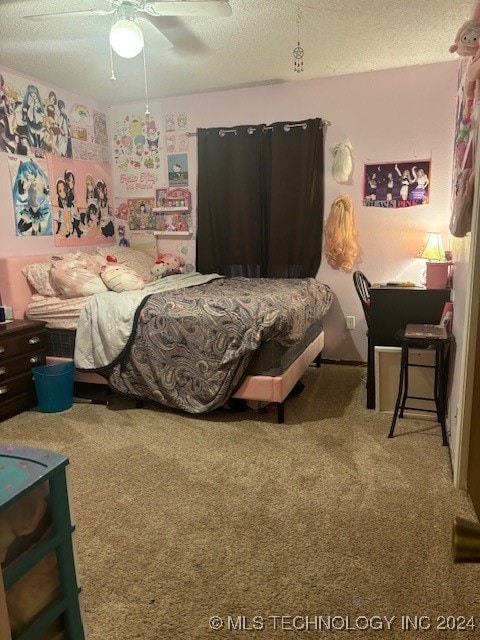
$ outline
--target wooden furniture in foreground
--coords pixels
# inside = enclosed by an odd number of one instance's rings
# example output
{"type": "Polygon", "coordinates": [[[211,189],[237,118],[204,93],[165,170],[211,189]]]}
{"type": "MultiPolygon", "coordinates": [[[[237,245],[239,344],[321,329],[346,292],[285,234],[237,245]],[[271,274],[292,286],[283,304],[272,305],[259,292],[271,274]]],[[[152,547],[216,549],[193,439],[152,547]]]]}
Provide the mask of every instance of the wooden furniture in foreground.
{"type": "Polygon", "coordinates": [[[9,323],[0,325],[0,420],[17,414],[33,406],[36,402],[34,387],[31,370],[35,366],[44,365],[46,361],[46,339],[44,331],[45,323],[41,322],[25,320],[15,320],[9,323]]]}
{"type": "Polygon", "coordinates": [[[367,408],[375,410],[375,346],[400,346],[395,337],[398,331],[403,330],[407,324],[439,324],[445,302],[450,301],[450,289],[426,289],[422,287],[413,287],[409,288],[384,286],[374,284],[370,289],[369,344],[367,379],[367,408]]]}

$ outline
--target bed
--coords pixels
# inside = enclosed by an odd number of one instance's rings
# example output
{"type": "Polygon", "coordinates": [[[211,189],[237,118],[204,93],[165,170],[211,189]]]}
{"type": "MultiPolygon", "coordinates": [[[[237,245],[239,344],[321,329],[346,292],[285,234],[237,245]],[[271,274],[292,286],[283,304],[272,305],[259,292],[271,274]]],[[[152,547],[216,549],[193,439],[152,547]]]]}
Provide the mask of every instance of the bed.
{"type": "MultiPolygon", "coordinates": [[[[309,285],[317,289],[322,288],[322,300],[313,311],[312,317],[307,315],[295,326],[287,340],[282,340],[279,325],[285,324],[285,318],[271,320],[268,310],[264,315],[267,319],[256,333],[254,341],[260,341],[250,353],[243,351],[240,355],[241,364],[220,383],[221,392],[216,395],[214,386],[209,389],[210,397],[208,401],[192,399],[192,387],[180,402],[158,394],[158,380],[162,379],[162,384],[176,386],[169,373],[159,369],[154,376],[155,384],[145,374],[148,367],[145,363],[146,354],[153,344],[162,339],[173,343],[180,329],[185,332],[182,337],[183,349],[191,349],[185,335],[197,322],[178,320],[176,326],[159,315],[159,307],[190,308],[198,296],[193,293],[209,287],[207,307],[211,307],[215,287],[226,290],[229,303],[238,296],[231,289],[233,279],[216,278],[204,284],[187,287],[183,293],[177,289],[146,296],[136,313],[127,342],[120,354],[109,363],[87,362],[87,367],[75,353],[76,370],[75,379],[80,382],[92,382],[109,385],[114,391],[134,397],[138,400],[148,399],[193,413],[199,413],[216,408],[227,398],[276,404],[278,423],[284,422],[284,403],[307,368],[314,362],[319,366],[324,342],[322,318],[331,304],[332,294],[329,288],[311,279],[309,285]],[[139,372],[142,379],[136,387],[133,380],[139,372]],[[148,349],[144,348],[146,335],[149,342],[148,349]]],[[[32,290],[21,270],[33,262],[49,262],[50,255],[5,258],[0,259],[0,289],[3,304],[12,306],[15,318],[24,317],[25,311],[32,298],[32,290]]],[[[53,363],[73,356],[77,333],[72,330],[63,331],[47,329],[49,339],[48,361],[53,363]]],[[[221,353],[217,363],[220,369],[225,366],[221,353]]],[[[247,285],[258,286],[253,279],[247,285]]],[[[196,346],[198,359],[198,346],[201,341],[198,337],[196,346]]],[[[212,380],[218,373],[213,370],[212,380]]],[[[183,361],[182,372],[186,366],[183,361]]]]}

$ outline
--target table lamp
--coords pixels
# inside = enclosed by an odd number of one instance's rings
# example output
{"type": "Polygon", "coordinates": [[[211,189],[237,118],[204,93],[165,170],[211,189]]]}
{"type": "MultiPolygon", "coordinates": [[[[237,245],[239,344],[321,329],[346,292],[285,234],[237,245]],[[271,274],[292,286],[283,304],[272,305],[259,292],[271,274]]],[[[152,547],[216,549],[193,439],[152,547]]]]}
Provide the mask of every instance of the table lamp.
{"type": "Polygon", "coordinates": [[[451,263],[445,259],[445,252],[442,243],[441,234],[437,232],[428,232],[427,240],[424,246],[417,255],[415,256],[427,260],[426,267],[426,289],[442,289],[447,288],[449,276],[449,267],[451,263]]]}

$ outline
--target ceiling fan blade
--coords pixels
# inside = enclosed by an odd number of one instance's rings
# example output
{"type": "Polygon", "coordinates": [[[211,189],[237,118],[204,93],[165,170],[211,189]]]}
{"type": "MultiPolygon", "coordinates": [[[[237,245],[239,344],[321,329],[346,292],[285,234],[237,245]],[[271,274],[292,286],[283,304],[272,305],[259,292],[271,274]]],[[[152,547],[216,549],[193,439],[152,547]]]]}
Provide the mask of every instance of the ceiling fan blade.
{"type": "Polygon", "coordinates": [[[138,24],[140,24],[146,40],[155,48],[165,50],[173,48],[173,44],[159,29],[156,25],[149,20],[141,17],[137,17],[138,24]]]}
{"type": "Polygon", "coordinates": [[[67,12],[63,12],[44,14],[28,15],[23,17],[32,21],[42,21],[47,20],[51,18],[64,17],[94,16],[100,15],[101,16],[111,15],[111,14],[115,13],[115,9],[109,10],[102,10],[90,9],[88,10],[75,11],[67,12]]]}
{"type": "Polygon", "coordinates": [[[227,17],[231,15],[232,11],[230,6],[228,0],[159,0],[151,2],[147,2],[143,10],[151,15],[160,16],[198,16],[227,17]]]}

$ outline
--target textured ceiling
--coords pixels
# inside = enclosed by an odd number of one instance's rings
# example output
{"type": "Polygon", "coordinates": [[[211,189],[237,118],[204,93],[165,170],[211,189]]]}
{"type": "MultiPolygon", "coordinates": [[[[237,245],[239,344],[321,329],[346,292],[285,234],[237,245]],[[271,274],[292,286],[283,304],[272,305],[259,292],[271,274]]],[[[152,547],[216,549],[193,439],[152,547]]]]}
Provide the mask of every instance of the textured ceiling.
{"type": "MultiPolygon", "coordinates": [[[[298,80],[438,62],[455,59],[448,49],[460,24],[470,16],[474,0],[299,0],[230,0],[233,15],[228,18],[154,18],[155,22],[175,46],[169,50],[158,50],[147,40],[145,49],[149,95],[150,99],[225,89],[298,80]],[[297,43],[297,4],[300,5],[300,40],[305,52],[303,73],[294,73],[292,51],[297,43]]],[[[108,0],[0,0],[0,65],[31,75],[46,83],[91,97],[106,105],[142,100],[144,96],[143,60],[141,55],[129,60],[114,57],[116,81],[109,80],[111,75],[108,36],[111,20],[109,16],[58,18],[36,23],[23,17],[31,14],[109,7],[108,0]]]]}

